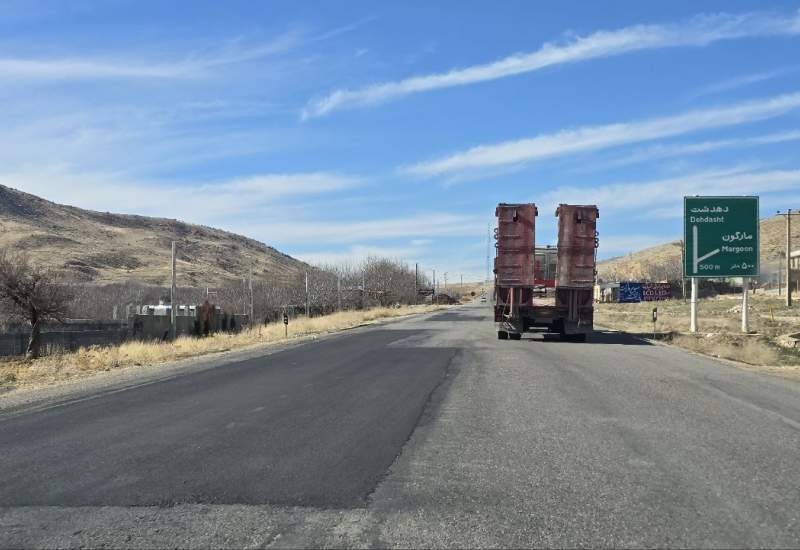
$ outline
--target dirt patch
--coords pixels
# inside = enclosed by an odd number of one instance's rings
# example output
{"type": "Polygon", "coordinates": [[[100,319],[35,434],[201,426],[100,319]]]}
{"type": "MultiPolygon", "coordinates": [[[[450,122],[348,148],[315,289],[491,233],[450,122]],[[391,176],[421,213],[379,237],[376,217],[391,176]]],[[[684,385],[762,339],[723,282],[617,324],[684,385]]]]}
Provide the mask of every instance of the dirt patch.
{"type": "Polygon", "coordinates": [[[35,234],[19,240],[17,246],[19,249],[27,250],[51,246],[63,246],[78,245],[79,243],[72,239],[58,235],[48,234],[35,234]]]}
{"type": "Polygon", "coordinates": [[[106,253],[94,254],[82,257],[77,261],[93,268],[106,268],[129,269],[135,269],[144,265],[141,261],[132,255],[121,252],[108,252],[106,253]]]}

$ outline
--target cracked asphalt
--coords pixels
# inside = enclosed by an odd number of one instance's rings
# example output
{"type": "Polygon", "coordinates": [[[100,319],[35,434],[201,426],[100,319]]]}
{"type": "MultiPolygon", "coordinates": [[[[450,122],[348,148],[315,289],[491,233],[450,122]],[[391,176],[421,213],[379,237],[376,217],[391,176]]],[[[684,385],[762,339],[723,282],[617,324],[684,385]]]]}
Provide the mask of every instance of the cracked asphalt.
{"type": "Polygon", "coordinates": [[[473,305],[361,329],[281,351],[88,398],[68,399],[0,415],[0,547],[597,547],[800,547],[800,382],[750,372],[669,347],[655,346],[615,333],[597,333],[585,344],[544,340],[539,334],[521,341],[497,341],[487,305],[473,305]]]}

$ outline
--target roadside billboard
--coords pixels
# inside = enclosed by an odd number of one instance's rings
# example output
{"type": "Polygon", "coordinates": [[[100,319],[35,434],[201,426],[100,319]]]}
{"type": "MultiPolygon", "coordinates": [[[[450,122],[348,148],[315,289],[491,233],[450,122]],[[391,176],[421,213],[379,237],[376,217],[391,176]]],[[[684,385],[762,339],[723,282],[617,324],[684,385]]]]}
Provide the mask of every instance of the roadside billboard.
{"type": "Polygon", "coordinates": [[[620,282],[618,303],[637,303],[642,301],[642,283],[636,282],[620,282]]]}
{"type": "Polygon", "coordinates": [[[631,282],[621,282],[619,288],[619,295],[618,302],[623,303],[636,303],[644,301],[658,301],[670,299],[672,296],[671,285],[667,283],[631,282]]]}
{"type": "Polygon", "coordinates": [[[672,289],[670,283],[644,283],[642,286],[642,301],[658,301],[670,299],[672,298],[672,289]]]}

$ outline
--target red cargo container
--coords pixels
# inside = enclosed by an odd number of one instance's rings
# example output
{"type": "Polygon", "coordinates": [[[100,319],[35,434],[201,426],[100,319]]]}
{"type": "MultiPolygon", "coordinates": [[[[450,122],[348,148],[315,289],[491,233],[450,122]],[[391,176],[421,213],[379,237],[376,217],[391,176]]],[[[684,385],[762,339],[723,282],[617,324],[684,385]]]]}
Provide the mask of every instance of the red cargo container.
{"type": "Polygon", "coordinates": [[[599,216],[597,207],[592,205],[574,205],[560,204],[556,211],[558,219],[558,250],[556,286],[564,288],[593,288],[595,277],[597,240],[596,221],[599,216]]]}
{"type": "Polygon", "coordinates": [[[505,287],[526,286],[533,286],[535,282],[534,263],[535,235],[535,218],[538,212],[535,204],[499,204],[496,209],[497,227],[495,231],[496,247],[495,270],[498,285],[505,287]]]}
{"type": "Polygon", "coordinates": [[[498,324],[498,339],[519,339],[523,333],[535,328],[543,328],[550,332],[559,333],[562,337],[583,340],[593,327],[593,302],[592,298],[595,273],[597,239],[596,222],[599,216],[597,208],[592,205],[560,205],[556,211],[559,222],[559,239],[556,249],[535,249],[535,218],[537,211],[534,204],[499,204],[496,210],[498,226],[495,232],[497,251],[495,262],[495,320],[498,324]],[[555,291],[541,299],[542,266],[547,256],[556,255],[555,276],[555,291]],[[540,293],[537,298],[534,288],[538,284],[540,293]],[[536,259],[540,262],[537,279],[536,259]]]}

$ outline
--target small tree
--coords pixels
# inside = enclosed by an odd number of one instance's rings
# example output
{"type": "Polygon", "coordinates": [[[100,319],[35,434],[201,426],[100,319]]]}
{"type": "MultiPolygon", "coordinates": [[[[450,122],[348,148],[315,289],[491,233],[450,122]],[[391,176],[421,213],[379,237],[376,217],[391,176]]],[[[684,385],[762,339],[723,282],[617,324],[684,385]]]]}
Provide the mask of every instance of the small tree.
{"type": "Polygon", "coordinates": [[[31,333],[26,353],[26,358],[35,358],[40,355],[41,333],[41,322],[49,320],[63,322],[69,305],[73,297],[71,290],[67,286],[58,283],[58,275],[55,271],[32,263],[26,253],[12,253],[4,249],[0,253],[0,298],[3,308],[10,316],[25,319],[31,326],[31,333]]]}

